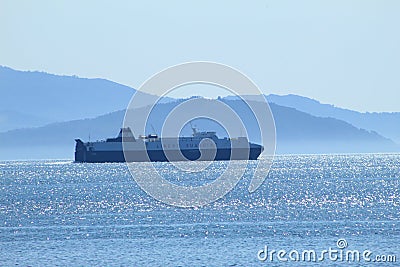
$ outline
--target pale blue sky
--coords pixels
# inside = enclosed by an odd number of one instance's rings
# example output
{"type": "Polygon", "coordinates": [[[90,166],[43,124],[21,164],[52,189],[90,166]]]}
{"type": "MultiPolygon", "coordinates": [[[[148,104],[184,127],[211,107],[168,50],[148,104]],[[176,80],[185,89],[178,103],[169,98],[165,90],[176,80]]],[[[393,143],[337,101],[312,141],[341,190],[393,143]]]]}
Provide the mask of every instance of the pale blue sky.
{"type": "Polygon", "coordinates": [[[291,1],[101,1],[34,1],[0,0],[0,64],[21,70],[39,70],[57,74],[76,75],[83,77],[101,77],[134,87],[138,86],[153,74],[169,66],[193,60],[214,61],[230,65],[242,71],[255,81],[265,93],[284,94],[292,93],[311,97],[326,103],[362,111],[400,111],[400,1],[379,0],[291,1]]]}

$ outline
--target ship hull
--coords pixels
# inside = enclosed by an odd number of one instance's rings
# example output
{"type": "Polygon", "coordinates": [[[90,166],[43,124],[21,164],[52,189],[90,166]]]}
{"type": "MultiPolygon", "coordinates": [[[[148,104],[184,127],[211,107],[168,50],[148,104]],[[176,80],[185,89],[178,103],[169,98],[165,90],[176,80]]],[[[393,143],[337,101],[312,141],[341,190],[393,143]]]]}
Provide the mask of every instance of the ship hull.
{"type": "MultiPolygon", "coordinates": [[[[256,160],[262,152],[262,145],[257,147],[252,147],[248,149],[236,149],[233,151],[230,149],[217,149],[217,151],[208,157],[206,156],[201,157],[201,152],[197,149],[192,150],[188,149],[179,151],[172,151],[166,156],[164,150],[131,151],[127,151],[125,156],[123,151],[88,151],[85,149],[76,150],[75,155],[75,162],[105,163],[106,162],[145,162],[149,161],[154,162],[182,161],[182,155],[188,160],[192,161],[199,160],[207,161],[208,160],[214,161],[229,160],[256,160]],[[181,155],[175,157],[174,155],[181,155]]],[[[205,155],[207,155],[206,151],[205,155]]]]}

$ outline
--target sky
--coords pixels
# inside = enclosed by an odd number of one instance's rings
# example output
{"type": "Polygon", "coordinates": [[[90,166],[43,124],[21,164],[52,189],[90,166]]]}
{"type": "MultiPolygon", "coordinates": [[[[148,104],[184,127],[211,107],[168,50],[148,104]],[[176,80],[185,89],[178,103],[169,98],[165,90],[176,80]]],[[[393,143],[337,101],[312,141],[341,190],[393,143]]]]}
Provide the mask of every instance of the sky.
{"type": "Polygon", "coordinates": [[[170,66],[189,61],[211,61],[229,65],[241,71],[249,77],[267,94],[296,94],[313,98],[322,102],[359,111],[400,111],[400,1],[380,0],[289,1],[285,0],[269,1],[110,1],[93,0],[43,1],[0,0],[0,65],[20,70],[35,70],[64,75],[76,75],[80,77],[99,77],[137,88],[152,75],[170,66]]]}

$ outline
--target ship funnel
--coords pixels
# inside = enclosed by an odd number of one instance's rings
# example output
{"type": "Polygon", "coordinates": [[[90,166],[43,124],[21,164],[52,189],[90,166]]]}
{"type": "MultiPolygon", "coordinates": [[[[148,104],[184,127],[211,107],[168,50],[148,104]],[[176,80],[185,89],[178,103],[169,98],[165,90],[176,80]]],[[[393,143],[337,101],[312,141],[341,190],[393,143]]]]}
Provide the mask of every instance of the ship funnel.
{"type": "Polygon", "coordinates": [[[120,132],[119,133],[118,138],[122,138],[122,141],[136,141],[136,140],[130,128],[131,127],[126,127],[128,128],[121,128],[120,132]]]}

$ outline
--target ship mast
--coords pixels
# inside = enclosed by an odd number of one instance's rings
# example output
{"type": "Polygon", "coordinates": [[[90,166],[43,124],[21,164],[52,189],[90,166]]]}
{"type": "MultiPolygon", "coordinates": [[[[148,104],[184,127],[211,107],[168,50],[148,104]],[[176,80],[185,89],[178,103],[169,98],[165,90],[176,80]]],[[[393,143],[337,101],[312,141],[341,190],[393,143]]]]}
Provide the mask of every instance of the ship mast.
{"type": "Polygon", "coordinates": [[[190,124],[190,125],[193,132],[193,136],[196,136],[197,132],[196,128],[194,127],[193,126],[191,121],[190,124]]]}
{"type": "Polygon", "coordinates": [[[157,133],[152,123],[151,126],[151,127],[153,131],[154,132],[152,133],[157,135],[157,133]]]}

